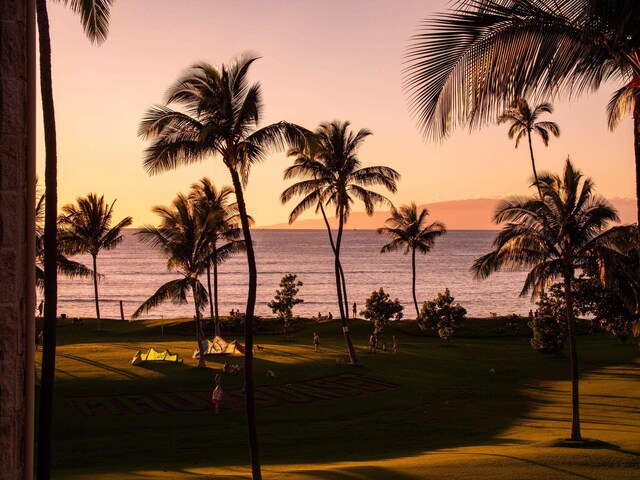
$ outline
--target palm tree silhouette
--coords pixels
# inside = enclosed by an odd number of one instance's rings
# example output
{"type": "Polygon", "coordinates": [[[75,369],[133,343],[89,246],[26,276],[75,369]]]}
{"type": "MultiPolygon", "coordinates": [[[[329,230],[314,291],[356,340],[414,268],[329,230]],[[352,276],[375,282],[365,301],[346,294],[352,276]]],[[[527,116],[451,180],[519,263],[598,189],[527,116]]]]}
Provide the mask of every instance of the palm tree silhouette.
{"type": "Polygon", "coordinates": [[[284,148],[288,144],[298,140],[302,133],[300,128],[286,122],[275,123],[258,129],[262,116],[262,97],[259,83],[249,85],[247,76],[250,66],[259,58],[255,55],[249,54],[219,68],[206,63],[195,64],[167,92],[164,105],[156,105],[148,110],[139,127],[139,136],[153,141],[146,150],[143,164],[149,174],[156,174],[218,155],[230,173],[236,197],[246,249],[249,275],[245,327],[245,392],[252,474],[254,480],[261,478],[257,433],[255,422],[253,367],[253,319],[256,297],[257,271],[244,192],[252,165],[265,159],[269,149],[284,148]],[[183,111],[171,109],[168,105],[173,103],[182,107],[183,111]]]}
{"type": "Polygon", "coordinates": [[[218,265],[229,259],[234,254],[246,250],[244,240],[240,240],[242,233],[237,212],[237,205],[229,201],[234,192],[232,187],[224,186],[218,190],[211,180],[205,177],[192,185],[189,199],[193,203],[197,213],[203,218],[212,217],[208,235],[211,253],[206,267],[207,285],[211,318],[214,322],[215,336],[221,336],[218,302],[218,265]],[[211,286],[211,266],[213,266],[213,290],[211,286]]]}
{"type": "MultiPolygon", "coordinates": [[[[527,137],[531,161],[534,179],[537,187],[538,177],[535,162],[532,144],[532,132],[538,133],[545,146],[548,146],[550,134],[558,137],[560,133],[559,127],[556,123],[548,121],[537,122],[538,118],[542,113],[552,113],[553,109],[551,104],[546,102],[537,105],[532,110],[525,98],[520,98],[509,108],[498,117],[498,125],[509,121],[511,123],[508,133],[510,139],[516,138],[515,146],[517,148],[521,139],[527,137]]],[[[539,187],[537,188],[541,199],[543,197],[539,187]]]]}
{"type": "Polygon", "coordinates": [[[306,147],[298,145],[289,151],[289,156],[296,156],[294,164],[285,170],[284,178],[289,179],[301,177],[303,180],[288,187],[281,195],[281,203],[286,203],[295,196],[303,196],[302,200],[295,206],[289,217],[289,223],[293,223],[301,213],[311,207],[321,210],[327,227],[334,255],[335,277],[340,315],[344,334],[352,364],[356,365],[360,364],[353,346],[347,324],[348,320],[349,305],[346,293],[346,285],[340,259],[340,251],[344,226],[348,220],[352,205],[357,200],[363,201],[367,214],[373,215],[375,205],[391,203],[386,197],[364,187],[380,185],[392,192],[397,190],[396,183],[400,176],[395,170],[385,166],[362,167],[357,153],[365,138],[372,133],[366,129],[361,129],[355,134],[349,130],[350,123],[335,121],[321,124],[312,136],[308,135],[306,147]],[[326,217],[325,206],[335,206],[335,214],[338,219],[338,229],[334,238],[326,217]]]}
{"type": "Polygon", "coordinates": [[[402,206],[398,209],[391,207],[391,217],[386,220],[386,226],[378,229],[377,232],[392,238],[391,242],[381,248],[381,253],[394,251],[406,245],[405,255],[411,252],[412,270],[412,290],[414,305],[418,319],[420,315],[416,293],[416,252],[426,254],[433,248],[436,238],[446,234],[446,226],[438,221],[426,224],[428,209],[422,208],[419,212],[416,205],[413,201],[411,204],[402,206]]]}
{"type": "MultiPolygon", "coordinates": [[[[462,0],[451,10],[425,22],[422,31],[415,35],[406,55],[409,66],[405,70],[405,87],[413,112],[425,134],[437,138],[445,138],[453,127],[462,123],[477,126],[493,121],[514,98],[553,98],[556,94],[578,95],[586,91],[595,91],[611,79],[622,85],[611,97],[607,110],[609,128],[613,130],[627,113],[633,116],[637,196],[640,200],[640,36],[637,32],[640,21],[640,2],[624,0],[530,0],[522,1],[500,0],[462,0]]],[[[640,204],[637,221],[640,226],[640,204]]]]}
{"type": "Polygon", "coordinates": [[[581,173],[567,160],[562,176],[544,174],[538,179],[543,199],[535,197],[512,197],[503,201],[498,205],[494,218],[495,223],[507,223],[494,239],[493,251],[476,260],[472,268],[477,278],[485,278],[499,270],[531,269],[524,283],[521,295],[541,293],[546,285],[559,277],[563,281],[570,352],[572,392],[572,414],[571,440],[581,440],[579,405],[579,384],[573,285],[576,271],[596,262],[607,282],[612,282],[615,276],[625,272],[625,244],[620,243],[620,231],[635,227],[614,227],[607,230],[607,223],[619,220],[615,209],[603,198],[593,192],[594,184],[590,178],[583,179],[581,173]]]}
{"type": "MultiPolygon", "coordinates": [[[[43,344],[40,403],[38,421],[37,480],[49,480],[51,471],[51,440],[53,389],[55,370],[57,299],[57,270],[56,266],[59,250],[57,246],[57,208],[58,204],[57,187],[57,145],[55,115],[52,82],[51,51],[50,29],[47,8],[47,0],[35,0],[38,33],[41,98],[42,102],[45,152],[45,160],[46,206],[43,245],[44,269],[45,273],[44,288],[45,303],[44,307],[43,344]]],[[[63,0],[76,13],[80,15],[82,25],[86,34],[92,43],[99,44],[105,40],[108,32],[110,9],[113,0],[63,0]]]]}
{"type": "Polygon", "coordinates": [[[160,252],[167,260],[167,270],[176,270],[183,277],[164,284],[133,313],[132,318],[137,318],[142,314],[158,306],[167,300],[180,304],[186,303],[189,289],[193,297],[195,313],[197,346],[201,353],[199,357],[198,367],[206,368],[202,346],[203,342],[201,318],[201,312],[207,303],[207,290],[197,278],[205,272],[210,260],[210,239],[211,227],[215,220],[215,214],[204,216],[196,210],[195,206],[184,194],[178,194],[170,207],[156,206],[151,210],[161,217],[158,228],[147,224],[137,234],[143,243],[160,252]]]}
{"type": "Polygon", "coordinates": [[[132,217],[126,217],[111,228],[115,199],[110,205],[106,203],[103,196],[98,197],[96,193],[90,193],[85,197],[78,197],[75,204],[69,204],[62,207],[64,215],[60,218],[61,242],[69,254],[88,253],[92,258],[95,303],[97,322],[97,330],[101,331],[101,319],[99,306],[97,256],[101,250],[111,250],[117,247],[123,240],[121,233],[122,229],[132,224],[132,217]]]}

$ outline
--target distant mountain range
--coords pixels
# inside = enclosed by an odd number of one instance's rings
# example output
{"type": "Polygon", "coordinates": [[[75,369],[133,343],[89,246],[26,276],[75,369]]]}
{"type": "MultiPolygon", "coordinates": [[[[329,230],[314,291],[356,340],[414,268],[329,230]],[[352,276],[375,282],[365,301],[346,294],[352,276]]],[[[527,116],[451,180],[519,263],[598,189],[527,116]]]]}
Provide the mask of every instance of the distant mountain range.
{"type": "MultiPolygon", "coordinates": [[[[437,220],[443,222],[449,230],[495,230],[499,228],[491,221],[496,206],[500,199],[471,199],[449,201],[425,204],[419,206],[428,208],[430,221],[437,220]]],[[[346,229],[375,229],[381,227],[390,215],[388,210],[375,212],[370,218],[363,212],[351,212],[346,229]]],[[[609,200],[618,211],[622,223],[634,223],[636,219],[636,200],[628,198],[614,198],[609,200]]],[[[297,221],[291,226],[286,223],[255,227],[259,229],[325,229],[324,221],[320,218],[297,221]]],[[[337,227],[337,221],[334,217],[329,219],[332,227],[337,227]]]]}

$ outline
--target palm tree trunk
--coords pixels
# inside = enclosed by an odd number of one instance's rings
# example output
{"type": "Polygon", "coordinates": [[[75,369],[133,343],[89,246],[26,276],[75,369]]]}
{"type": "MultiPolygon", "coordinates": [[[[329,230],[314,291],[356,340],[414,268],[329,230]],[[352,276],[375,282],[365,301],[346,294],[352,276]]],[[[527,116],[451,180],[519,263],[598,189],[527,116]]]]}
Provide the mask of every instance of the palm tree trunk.
{"type": "Polygon", "coordinates": [[[582,440],[580,429],[579,400],[579,382],[576,331],[575,319],[573,313],[573,303],[572,282],[573,272],[567,270],[564,275],[564,284],[566,311],[566,316],[568,327],[570,351],[571,378],[572,394],[572,411],[571,440],[576,441],[582,440]]]}
{"type": "Polygon", "coordinates": [[[101,321],[99,305],[98,289],[97,268],[97,255],[92,255],[93,263],[93,271],[94,289],[94,293],[96,312],[97,323],[96,328],[97,326],[97,331],[101,331],[101,321]]]}
{"type": "Polygon", "coordinates": [[[233,165],[227,164],[230,172],[238,206],[245,243],[247,257],[249,281],[248,285],[247,304],[245,312],[245,397],[252,476],[253,480],[262,480],[259,453],[259,448],[256,423],[255,410],[253,367],[253,317],[256,299],[257,281],[257,271],[246,206],[241,182],[238,174],[233,165]]]}
{"type": "Polygon", "coordinates": [[[214,300],[215,332],[215,336],[221,336],[221,331],[219,317],[218,289],[218,273],[217,258],[213,265],[214,269],[214,275],[213,273],[214,283],[214,300]]]}
{"type": "MultiPolygon", "coordinates": [[[[344,310],[347,311],[347,319],[348,317],[348,311],[349,305],[347,300],[346,289],[346,283],[343,269],[340,262],[338,262],[342,288],[343,296],[343,302],[342,302],[344,310]]],[[[323,205],[319,203],[320,208],[328,233],[332,250],[335,257],[336,253],[336,246],[334,242],[331,230],[323,205]]]]}
{"type": "Polygon", "coordinates": [[[39,480],[49,480],[51,468],[51,445],[53,393],[55,369],[57,305],[57,270],[56,265],[57,243],[57,155],[55,114],[52,87],[51,64],[51,44],[46,0],[37,0],[36,5],[40,61],[40,81],[45,139],[45,182],[46,186],[45,193],[44,262],[44,296],[45,300],[44,313],[42,371],[41,380],[38,432],[37,474],[39,480]]]}
{"type": "Polygon", "coordinates": [[[343,332],[349,353],[351,364],[358,366],[362,365],[358,358],[353,345],[348,327],[348,318],[344,311],[348,309],[348,305],[344,303],[343,294],[343,281],[344,277],[340,273],[342,269],[339,257],[340,253],[340,247],[342,236],[344,221],[344,212],[342,206],[339,209],[339,222],[338,231],[335,244],[335,272],[339,306],[343,332]]]}
{"type": "Polygon", "coordinates": [[[535,183],[537,188],[540,199],[543,200],[543,198],[539,184],[538,179],[537,171],[536,169],[533,150],[532,145],[531,133],[528,129],[527,134],[529,147],[531,160],[532,164],[532,168],[534,176],[535,183]]]}
{"type": "Polygon", "coordinates": [[[418,306],[417,298],[416,293],[416,250],[414,246],[412,249],[412,291],[414,304],[416,311],[417,315],[416,319],[420,317],[420,312],[418,306]]]}
{"type": "Polygon", "coordinates": [[[634,144],[635,162],[636,184],[637,216],[638,238],[639,250],[640,248],[640,95],[636,95],[634,102],[633,120],[634,128],[634,144]]]}
{"type": "Polygon", "coordinates": [[[208,293],[210,312],[210,317],[212,322],[214,322],[214,329],[215,335],[218,335],[217,328],[217,322],[215,318],[213,301],[211,283],[211,276],[210,265],[208,262],[206,267],[207,285],[208,293]]]}
{"type": "Polygon", "coordinates": [[[198,361],[198,368],[206,368],[206,363],[204,359],[203,344],[202,330],[201,319],[201,315],[200,310],[198,306],[196,290],[194,282],[191,285],[194,303],[195,313],[195,319],[196,337],[197,341],[198,349],[200,353],[198,361]]]}

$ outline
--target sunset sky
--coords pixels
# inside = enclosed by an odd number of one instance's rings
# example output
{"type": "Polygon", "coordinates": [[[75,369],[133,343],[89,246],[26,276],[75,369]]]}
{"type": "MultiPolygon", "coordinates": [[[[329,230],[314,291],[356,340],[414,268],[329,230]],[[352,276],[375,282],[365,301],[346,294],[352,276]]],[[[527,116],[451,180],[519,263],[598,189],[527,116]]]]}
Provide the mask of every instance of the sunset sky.
{"type": "MultiPolygon", "coordinates": [[[[264,1],[204,0],[137,0],[114,2],[109,37],[101,47],[92,46],[83,33],[78,17],[60,3],[49,3],[53,56],[53,74],[58,140],[60,206],[90,192],[104,194],[107,200],[117,199],[115,219],[131,214],[135,226],[156,221],[150,207],[170,203],[178,191],[185,192],[193,182],[206,175],[219,185],[230,184],[230,178],[219,159],[212,158],[200,164],[149,178],[142,167],[142,153],[146,145],[135,133],[146,108],[163,100],[164,92],[190,64],[203,61],[219,65],[248,50],[263,56],[252,68],[249,79],[262,83],[266,123],[285,120],[313,129],[322,121],[349,120],[355,129],[366,127],[374,132],[359,153],[364,165],[388,165],[402,174],[398,193],[390,198],[397,205],[414,200],[420,204],[459,199],[494,198],[516,193],[527,193],[531,170],[526,144],[517,149],[507,137],[507,126],[490,126],[471,133],[460,129],[442,144],[424,142],[410,115],[402,88],[403,53],[421,20],[447,7],[447,0],[274,0],[264,1]]],[[[634,196],[632,122],[627,118],[613,133],[607,129],[605,106],[616,85],[610,85],[595,93],[572,101],[554,101],[555,114],[543,117],[559,124],[562,134],[545,149],[539,138],[534,145],[539,170],[559,171],[567,156],[596,181],[598,192],[610,198],[634,196]]],[[[281,152],[253,169],[247,192],[248,210],[259,226],[285,222],[293,204],[280,206],[279,195],[286,186],[281,173],[290,162],[281,152]]],[[[41,179],[44,171],[44,151],[41,131],[37,167],[41,179]]]]}

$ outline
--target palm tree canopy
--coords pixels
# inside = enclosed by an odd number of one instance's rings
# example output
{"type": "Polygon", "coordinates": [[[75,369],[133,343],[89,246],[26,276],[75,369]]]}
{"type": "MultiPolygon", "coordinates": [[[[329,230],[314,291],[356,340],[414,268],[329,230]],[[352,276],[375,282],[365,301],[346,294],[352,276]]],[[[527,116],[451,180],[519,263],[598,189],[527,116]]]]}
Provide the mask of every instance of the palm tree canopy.
{"type": "Polygon", "coordinates": [[[109,205],[104,200],[104,196],[99,197],[93,192],[84,197],[78,197],[75,204],[69,204],[62,207],[63,215],[60,219],[61,232],[60,239],[68,253],[88,253],[96,256],[100,250],[109,250],[113,249],[122,242],[121,230],[132,224],[132,217],[126,217],[114,226],[111,225],[115,200],[109,205]]]}
{"type": "Polygon", "coordinates": [[[92,43],[101,44],[106,38],[108,34],[110,15],[110,8],[115,0],[53,0],[70,6],[71,10],[75,13],[80,15],[82,25],[86,35],[90,39],[92,43]]]}
{"type": "Polygon", "coordinates": [[[511,197],[503,201],[497,207],[493,221],[506,224],[493,241],[493,251],[475,261],[472,270],[477,278],[485,278],[495,271],[530,269],[521,294],[537,294],[554,279],[560,277],[567,271],[573,271],[596,261],[604,282],[621,272],[621,264],[628,246],[621,242],[620,230],[633,227],[615,227],[607,229],[608,223],[618,221],[617,211],[605,199],[594,193],[594,184],[590,178],[586,178],[567,160],[563,175],[542,174],[538,182],[544,198],[532,197],[511,197]]]}
{"type": "Polygon", "coordinates": [[[259,83],[250,84],[247,77],[249,68],[259,57],[253,54],[246,54],[237,60],[218,68],[207,63],[195,64],[169,88],[165,100],[166,105],[156,105],[148,110],[139,127],[138,134],[144,139],[152,139],[151,145],[146,149],[143,164],[149,174],[157,174],[177,167],[201,161],[213,155],[220,155],[229,168],[237,170],[246,186],[251,165],[264,160],[270,148],[280,149],[299,140],[303,129],[287,122],[280,122],[257,129],[262,119],[262,96],[259,83]],[[181,110],[171,109],[168,104],[176,104],[181,110]]]}
{"type": "Polygon", "coordinates": [[[419,211],[414,201],[410,204],[401,206],[398,210],[394,207],[391,208],[391,217],[386,220],[386,226],[378,229],[377,232],[392,238],[390,243],[382,247],[381,253],[398,250],[400,247],[405,246],[404,254],[407,254],[414,249],[419,252],[425,254],[429,252],[434,246],[436,238],[446,234],[446,226],[440,222],[426,223],[428,211],[425,207],[419,211]]]}
{"type": "Polygon", "coordinates": [[[321,124],[314,134],[309,134],[305,145],[292,148],[288,151],[288,156],[295,157],[294,164],[285,170],[283,178],[288,179],[301,177],[303,180],[287,188],[280,196],[283,205],[296,195],[304,196],[290,214],[289,223],[295,221],[301,213],[313,206],[318,210],[320,205],[334,206],[337,214],[342,207],[345,221],[348,217],[355,199],[364,202],[365,210],[370,216],[373,212],[375,205],[391,203],[382,195],[365,187],[381,185],[394,194],[397,190],[397,181],[400,177],[399,173],[392,168],[381,166],[363,167],[358,157],[358,151],[365,138],[372,134],[368,129],[362,129],[355,133],[349,129],[350,123],[335,121],[321,124]]]}
{"type": "Polygon", "coordinates": [[[423,22],[420,33],[414,36],[406,54],[405,87],[412,111],[425,135],[439,139],[447,136],[452,128],[460,124],[477,126],[490,122],[516,98],[526,97],[541,100],[563,92],[575,95],[589,89],[594,90],[611,79],[624,85],[613,97],[608,108],[610,127],[614,127],[632,105],[631,101],[640,91],[640,37],[637,27],[640,23],[640,3],[632,0],[459,0],[453,9],[423,22]]]}
{"type": "Polygon", "coordinates": [[[516,149],[521,139],[526,137],[532,132],[537,133],[541,138],[546,147],[549,141],[550,135],[559,136],[560,132],[558,125],[554,122],[547,121],[537,122],[539,116],[543,113],[552,113],[553,109],[550,103],[545,102],[537,105],[532,110],[526,99],[520,98],[509,108],[498,117],[498,123],[512,122],[508,134],[510,139],[516,138],[516,149]]]}

